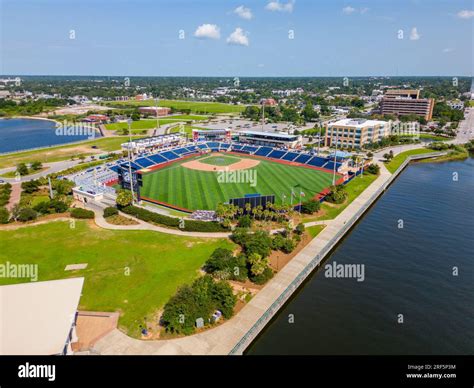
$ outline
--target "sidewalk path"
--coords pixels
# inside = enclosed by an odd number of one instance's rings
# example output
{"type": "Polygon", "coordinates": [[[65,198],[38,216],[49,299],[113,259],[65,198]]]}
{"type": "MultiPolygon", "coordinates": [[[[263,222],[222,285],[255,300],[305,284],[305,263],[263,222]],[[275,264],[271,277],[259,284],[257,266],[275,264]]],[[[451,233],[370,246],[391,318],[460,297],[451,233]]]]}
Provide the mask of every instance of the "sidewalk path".
{"type": "Polygon", "coordinates": [[[20,182],[14,182],[16,183],[12,183],[12,189],[9,201],[7,205],[6,204],[6,208],[9,212],[12,210],[15,205],[19,204],[21,197],[21,191],[22,191],[20,182]]]}

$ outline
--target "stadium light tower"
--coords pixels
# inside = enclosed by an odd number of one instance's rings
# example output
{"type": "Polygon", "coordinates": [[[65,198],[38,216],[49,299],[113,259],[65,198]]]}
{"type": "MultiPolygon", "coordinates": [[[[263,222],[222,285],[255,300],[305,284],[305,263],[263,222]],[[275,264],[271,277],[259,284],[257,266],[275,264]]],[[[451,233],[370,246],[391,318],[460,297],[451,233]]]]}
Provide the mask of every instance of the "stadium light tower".
{"type": "MultiPolygon", "coordinates": [[[[333,176],[332,184],[334,187],[336,180],[335,178],[336,174],[336,157],[337,153],[338,139],[338,134],[339,130],[337,128],[336,137],[336,141],[334,157],[333,176]]],[[[333,133],[331,133],[331,138],[333,135],[333,133]]]]}
{"type": "Polygon", "coordinates": [[[156,108],[156,112],[157,128],[156,135],[159,135],[159,119],[158,110],[159,98],[157,97],[155,98],[156,108]]]}
{"type": "Polygon", "coordinates": [[[134,198],[133,183],[133,179],[131,165],[131,144],[132,140],[131,135],[131,127],[132,121],[130,117],[127,121],[129,134],[128,154],[129,164],[129,173],[130,187],[132,195],[132,205],[134,205],[134,198]]]}

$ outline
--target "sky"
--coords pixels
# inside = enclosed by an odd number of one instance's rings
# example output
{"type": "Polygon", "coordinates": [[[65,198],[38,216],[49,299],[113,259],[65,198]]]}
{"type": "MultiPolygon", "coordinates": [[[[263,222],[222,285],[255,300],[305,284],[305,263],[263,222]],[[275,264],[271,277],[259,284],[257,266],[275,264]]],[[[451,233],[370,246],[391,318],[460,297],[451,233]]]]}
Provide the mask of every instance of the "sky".
{"type": "Polygon", "coordinates": [[[474,13],[472,0],[375,0],[369,1],[331,0],[45,0],[0,0],[0,75],[95,75],[118,76],[364,76],[372,75],[387,76],[421,75],[473,76],[473,35],[474,13]]]}

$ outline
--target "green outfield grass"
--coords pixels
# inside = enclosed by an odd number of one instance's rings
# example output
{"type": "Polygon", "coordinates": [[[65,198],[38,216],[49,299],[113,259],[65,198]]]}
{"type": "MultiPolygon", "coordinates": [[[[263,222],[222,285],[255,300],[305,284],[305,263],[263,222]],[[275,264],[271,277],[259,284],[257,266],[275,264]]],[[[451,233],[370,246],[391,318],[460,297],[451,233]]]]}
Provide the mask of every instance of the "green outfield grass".
{"type": "MultiPolygon", "coordinates": [[[[76,221],[74,230],[70,228],[69,222],[53,222],[42,225],[25,227],[14,231],[0,230],[0,263],[8,262],[15,264],[38,264],[38,281],[80,277],[85,278],[79,309],[97,311],[120,311],[119,326],[128,334],[134,337],[140,337],[139,325],[145,321],[152,322],[156,314],[176,291],[179,286],[190,283],[199,276],[199,270],[210,255],[217,247],[234,248],[233,243],[226,239],[200,239],[176,236],[149,231],[130,231],[98,230],[84,221],[76,221]],[[87,263],[87,269],[74,271],[65,271],[66,264],[87,263]]],[[[26,278],[0,278],[0,285],[27,282],[26,278]]]]}
{"type": "MultiPolygon", "coordinates": [[[[300,185],[301,189],[305,194],[305,199],[309,199],[332,183],[332,174],[303,167],[290,166],[279,163],[264,160],[260,160],[260,164],[253,169],[248,169],[256,171],[256,185],[252,187],[251,182],[245,183],[219,182],[219,173],[193,170],[181,166],[182,162],[177,162],[167,167],[144,175],[143,179],[142,196],[177,206],[183,208],[193,210],[199,209],[206,210],[214,210],[218,203],[228,202],[230,198],[242,197],[246,194],[258,193],[264,195],[276,194],[276,204],[282,203],[282,194],[286,195],[286,200],[289,204],[292,187],[299,196],[292,202],[296,203],[299,198],[300,189],[294,186],[300,185]]],[[[202,159],[202,156],[195,159],[202,159]]]]}
{"type": "MultiPolygon", "coordinates": [[[[173,108],[176,110],[190,109],[192,113],[216,114],[221,113],[239,113],[244,111],[246,105],[237,105],[213,102],[180,101],[176,100],[159,100],[159,106],[173,108]]],[[[108,105],[121,106],[156,106],[156,100],[147,100],[145,101],[116,101],[108,103],[108,105]]]]}

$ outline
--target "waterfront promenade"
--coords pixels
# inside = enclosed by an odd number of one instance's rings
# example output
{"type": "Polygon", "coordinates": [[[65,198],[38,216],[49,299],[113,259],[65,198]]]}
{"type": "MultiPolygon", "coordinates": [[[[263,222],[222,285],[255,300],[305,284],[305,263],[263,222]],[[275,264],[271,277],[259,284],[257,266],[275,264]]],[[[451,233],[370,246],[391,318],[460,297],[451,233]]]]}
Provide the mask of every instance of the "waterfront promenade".
{"type": "MultiPolygon", "coordinates": [[[[238,314],[228,321],[216,327],[195,335],[176,339],[153,341],[143,341],[129,337],[117,329],[114,330],[95,344],[92,351],[99,354],[154,355],[212,355],[241,354],[291,295],[299,286],[324,259],[331,250],[374,202],[410,161],[417,157],[411,157],[405,161],[395,173],[391,174],[382,163],[378,162],[381,169],[379,177],[343,211],[314,239],[300,252],[279,272],[268,283],[238,314]]],[[[440,155],[445,153],[433,153],[431,156],[440,155]]],[[[419,157],[425,158],[431,155],[426,154],[419,157]]]]}

